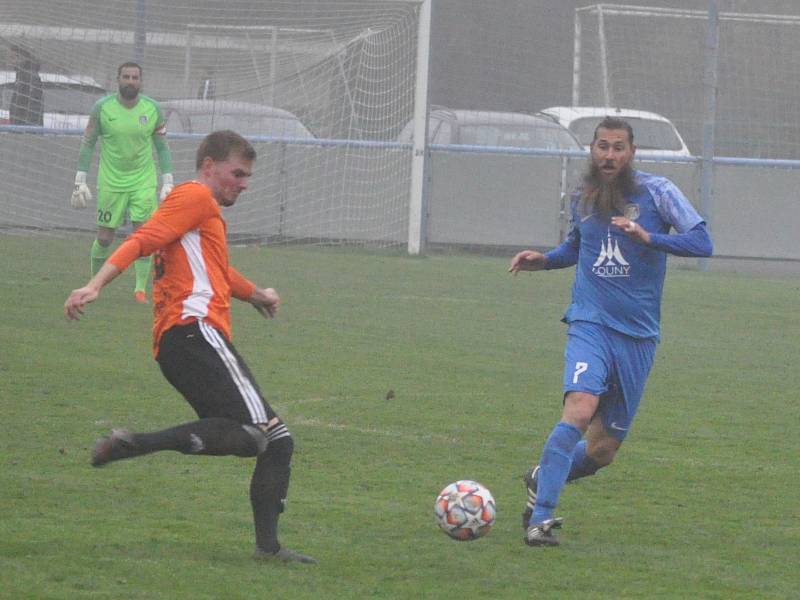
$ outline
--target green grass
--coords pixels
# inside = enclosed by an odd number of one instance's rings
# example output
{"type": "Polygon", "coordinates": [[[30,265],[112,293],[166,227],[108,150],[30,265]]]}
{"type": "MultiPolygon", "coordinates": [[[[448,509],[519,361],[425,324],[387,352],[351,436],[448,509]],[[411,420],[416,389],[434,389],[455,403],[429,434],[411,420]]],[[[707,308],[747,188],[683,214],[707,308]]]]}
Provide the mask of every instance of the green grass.
{"type": "Polygon", "coordinates": [[[236,248],[233,263],[256,281],[276,287],[285,301],[278,319],[268,323],[239,303],[234,308],[235,343],[297,441],[288,508],[281,522],[282,542],[321,560],[314,568],[253,563],[251,520],[247,490],[252,461],[232,458],[191,458],[169,452],[94,470],[87,465],[91,443],[115,425],[148,431],[193,419],[188,406],[164,380],[150,356],[150,310],[132,303],[132,272],[112,283],[79,324],[65,322],[61,307],[69,291],[85,282],[89,242],[0,236],[3,318],[0,322],[0,598],[96,599],[543,598],[800,598],[800,444],[798,279],[672,270],[668,275],[664,301],[663,339],[636,424],[613,466],[564,490],[558,514],[566,518],[560,549],[530,549],[522,544],[519,517],[524,499],[521,477],[559,416],[564,326],[558,321],[569,297],[572,270],[510,277],[505,257],[435,256],[423,259],[344,250],[236,248]],[[453,542],[434,527],[433,498],[446,483],[471,477],[489,486],[498,503],[498,521],[490,536],[472,543],[453,542]]]}

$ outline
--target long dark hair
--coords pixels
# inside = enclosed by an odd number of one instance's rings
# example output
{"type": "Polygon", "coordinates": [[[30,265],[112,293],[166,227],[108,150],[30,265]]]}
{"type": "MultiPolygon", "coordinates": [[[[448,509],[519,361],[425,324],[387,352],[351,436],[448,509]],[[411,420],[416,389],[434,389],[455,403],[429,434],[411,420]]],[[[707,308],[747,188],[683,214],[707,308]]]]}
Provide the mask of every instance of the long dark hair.
{"type": "MultiPolygon", "coordinates": [[[[623,213],[625,205],[629,203],[629,197],[635,193],[638,186],[630,163],[622,167],[618,175],[611,181],[605,181],[601,178],[599,167],[590,155],[587,171],[584,175],[580,189],[579,213],[581,217],[585,217],[596,212],[607,219],[615,212],[623,213]]],[[[595,128],[592,146],[596,142],[599,129],[620,130],[625,130],[628,135],[629,143],[633,146],[634,134],[631,125],[625,120],[607,115],[595,128]]]]}

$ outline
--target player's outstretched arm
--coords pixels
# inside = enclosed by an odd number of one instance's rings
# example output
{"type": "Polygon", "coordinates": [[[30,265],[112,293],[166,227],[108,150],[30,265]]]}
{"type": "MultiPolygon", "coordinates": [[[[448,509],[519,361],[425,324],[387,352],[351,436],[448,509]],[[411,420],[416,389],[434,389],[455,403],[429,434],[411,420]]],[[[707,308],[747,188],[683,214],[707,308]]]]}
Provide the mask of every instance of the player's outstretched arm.
{"type": "Polygon", "coordinates": [[[65,302],[64,307],[64,316],[69,320],[79,320],[84,311],[86,304],[93,302],[99,297],[100,290],[117,276],[120,272],[119,268],[107,261],[85,286],[72,291],[65,302]]]}
{"type": "Polygon", "coordinates": [[[643,244],[677,256],[690,257],[710,257],[713,253],[713,243],[704,222],[699,223],[690,230],[684,233],[669,234],[653,233],[648,232],[638,224],[623,217],[612,217],[612,223],[622,229],[627,235],[643,244]]]}
{"type": "Polygon", "coordinates": [[[252,304],[255,309],[266,318],[273,318],[279,308],[281,301],[280,297],[274,288],[260,288],[240,273],[234,267],[230,266],[228,271],[231,287],[231,293],[233,297],[248,303],[252,304]]]}
{"type": "Polygon", "coordinates": [[[256,288],[248,300],[261,315],[268,319],[273,318],[277,312],[281,303],[281,299],[275,289],[271,288],[256,288]]]}
{"type": "Polygon", "coordinates": [[[537,271],[545,268],[546,261],[545,257],[542,253],[532,250],[525,250],[516,254],[511,260],[509,272],[515,275],[520,271],[537,271]]]}

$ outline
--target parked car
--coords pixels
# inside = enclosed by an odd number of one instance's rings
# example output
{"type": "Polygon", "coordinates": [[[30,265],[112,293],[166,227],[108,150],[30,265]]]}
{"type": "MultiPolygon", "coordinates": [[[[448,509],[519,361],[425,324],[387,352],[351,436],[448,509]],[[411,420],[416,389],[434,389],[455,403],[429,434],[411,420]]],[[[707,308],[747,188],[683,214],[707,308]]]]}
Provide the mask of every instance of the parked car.
{"type": "Polygon", "coordinates": [[[547,115],[569,129],[587,150],[592,141],[596,127],[606,116],[618,117],[630,123],[634,131],[636,147],[652,156],[664,156],[691,157],[691,153],[677,129],[669,119],[657,113],[639,110],[610,107],[579,107],[553,106],[539,112],[547,115]]]}
{"type": "MultiPolygon", "coordinates": [[[[50,73],[38,73],[42,82],[44,111],[43,118],[43,126],[47,128],[66,129],[84,129],[88,121],[91,110],[97,100],[109,94],[100,84],[91,77],[84,75],[70,75],[50,73]]],[[[17,74],[13,71],[0,71],[0,124],[9,124],[9,109],[17,74]]]]}
{"type": "Polygon", "coordinates": [[[243,135],[260,135],[284,138],[309,139],[314,137],[297,116],[286,110],[270,106],[240,101],[209,99],[179,99],[160,102],[169,132],[198,133],[205,134],[222,129],[232,129],[243,135]]]}
{"type": "MultiPolygon", "coordinates": [[[[567,129],[551,119],[540,115],[522,113],[435,108],[430,111],[428,127],[428,142],[432,144],[452,144],[551,149],[582,149],[576,137],[567,129]]],[[[397,137],[399,142],[410,143],[413,138],[414,122],[409,122],[397,137]]]]}

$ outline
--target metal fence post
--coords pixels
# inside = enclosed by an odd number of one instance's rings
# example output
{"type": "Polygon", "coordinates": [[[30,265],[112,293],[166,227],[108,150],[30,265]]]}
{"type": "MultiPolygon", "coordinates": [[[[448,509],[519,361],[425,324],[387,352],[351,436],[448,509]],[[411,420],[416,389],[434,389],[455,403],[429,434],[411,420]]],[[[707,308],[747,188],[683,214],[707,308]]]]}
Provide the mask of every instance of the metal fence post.
{"type": "MultiPolygon", "coordinates": [[[[701,215],[706,221],[710,229],[712,228],[713,212],[713,190],[715,138],[717,79],[719,51],[719,21],[718,0],[709,0],[708,19],[706,38],[704,62],[704,108],[703,139],[700,181],[700,209],[701,215]]],[[[700,271],[708,271],[708,258],[699,258],[699,265],[700,271]]]]}

